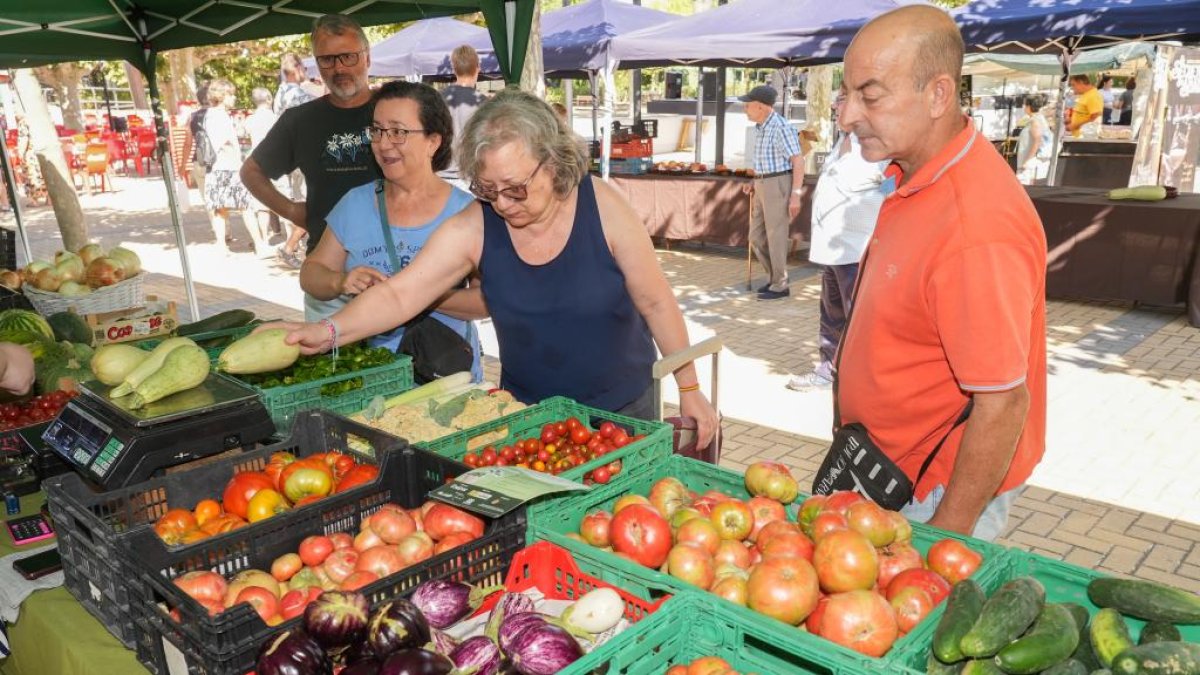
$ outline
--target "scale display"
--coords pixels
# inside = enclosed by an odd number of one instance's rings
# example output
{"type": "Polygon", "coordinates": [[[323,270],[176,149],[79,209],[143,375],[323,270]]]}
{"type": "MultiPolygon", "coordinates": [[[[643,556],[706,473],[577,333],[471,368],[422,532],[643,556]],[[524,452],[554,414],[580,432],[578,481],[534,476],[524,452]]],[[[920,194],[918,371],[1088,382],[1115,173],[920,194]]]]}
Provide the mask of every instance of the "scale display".
{"type": "Polygon", "coordinates": [[[106,424],[71,401],[60,413],[44,432],[43,439],[65,459],[81,467],[85,467],[102,477],[107,474],[112,463],[124,446],[120,440],[112,436],[112,427],[106,424]]]}

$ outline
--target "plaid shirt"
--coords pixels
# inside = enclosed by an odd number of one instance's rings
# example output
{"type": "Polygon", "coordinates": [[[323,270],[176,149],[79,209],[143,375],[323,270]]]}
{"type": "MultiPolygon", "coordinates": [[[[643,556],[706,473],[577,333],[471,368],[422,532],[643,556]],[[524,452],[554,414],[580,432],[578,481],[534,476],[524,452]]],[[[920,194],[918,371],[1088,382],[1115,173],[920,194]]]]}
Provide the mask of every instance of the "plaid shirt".
{"type": "Polygon", "coordinates": [[[756,125],[757,132],[755,146],[754,171],[759,174],[769,174],[792,170],[791,158],[802,153],[798,133],[792,129],[781,115],[772,111],[767,120],[761,124],[756,125]]]}

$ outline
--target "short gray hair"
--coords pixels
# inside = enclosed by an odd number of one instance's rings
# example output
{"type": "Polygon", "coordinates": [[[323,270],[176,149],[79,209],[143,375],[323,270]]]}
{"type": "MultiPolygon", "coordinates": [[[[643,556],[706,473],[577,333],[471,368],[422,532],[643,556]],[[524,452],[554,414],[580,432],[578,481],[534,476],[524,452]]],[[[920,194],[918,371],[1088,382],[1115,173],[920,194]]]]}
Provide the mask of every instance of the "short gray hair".
{"type": "Polygon", "coordinates": [[[271,103],[273,99],[271,92],[267,89],[263,87],[257,87],[252,90],[251,96],[253,103],[257,106],[271,103]]]}
{"type": "Polygon", "coordinates": [[[326,14],[314,20],[313,27],[310,37],[314,49],[318,33],[323,32],[339,36],[349,32],[353,33],[359,38],[364,50],[369,49],[370,44],[364,30],[352,17],[342,14],[326,14]]]}
{"type": "Polygon", "coordinates": [[[552,170],[554,191],[563,198],[579,185],[587,173],[589,160],[585,144],[544,101],[528,93],[507,88],[482,105],[472,116],[463,130],[458,159],[459,169],[472,181],[477,179],[484,153],[512,142],[522,143],[533,157],[552,170]]]}

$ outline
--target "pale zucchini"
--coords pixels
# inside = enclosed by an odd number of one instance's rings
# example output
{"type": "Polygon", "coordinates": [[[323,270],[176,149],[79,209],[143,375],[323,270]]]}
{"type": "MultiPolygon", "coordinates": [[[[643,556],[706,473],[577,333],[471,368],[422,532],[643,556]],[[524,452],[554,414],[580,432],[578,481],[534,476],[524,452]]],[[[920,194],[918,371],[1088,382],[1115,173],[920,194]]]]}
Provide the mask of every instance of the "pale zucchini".
{"type": "Polygon", "coordinates": [[[166,357],[161,367],[138,385],[134,390],[131,408],[138,408],[171,395],[191,389],[203,383],[209,374],[210,363],[207,351],[195,345],[185,345],[172,350],[166,357]]]}
{"type": "Polygon", "coordinates": [[[151,352],[128,344],[116,343],[103,345],[96,349],[90,362],[91,370],[98,380],[105,385],[114,386],[121,384],[129,374],[145,361],[150,356],[151,352]]]}
{"type": "Polygon", "coordinates": [[[1111,189],[1108,195],[1108,199],[1115,200],[1156,201],[1160,201],[1165,200],[1168,196],[1167,187],[1156,185],[1141,186],[1111,189]]]}
{"type": "Polygon", "coordinates": [[[300,355],[300,345],[289,345],[284,341],[288,333],[287,329],[277,328],[254,333],[238,340],[228,346],[218,357],[218,370],[235,375],[243,375],[273,372],[287,368],[294,364],[300,355]]]}
{"type": "Polygon", "coordinates": [[[170,353],[176,349],[185,346],[196,346],[194,341],[185,337],[174,337],[163,341],[151,351],[149,357],[127,375],[122,383],[110,392],[110,397],[114,398],[131,394],[144,381],[161,367],[170,353]]]}

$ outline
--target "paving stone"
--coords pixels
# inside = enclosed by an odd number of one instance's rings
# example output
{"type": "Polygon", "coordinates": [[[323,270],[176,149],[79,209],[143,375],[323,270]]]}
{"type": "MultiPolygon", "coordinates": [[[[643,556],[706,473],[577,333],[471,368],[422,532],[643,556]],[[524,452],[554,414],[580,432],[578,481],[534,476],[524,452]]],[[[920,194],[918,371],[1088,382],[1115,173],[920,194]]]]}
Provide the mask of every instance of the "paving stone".
{"type": "Polygon", "coordinates": [[[1103,565],[1108,568],[1116,570],[1123,573],[1132,573],[1137,567],[1144,556],[1144,551],[1118,546],[1113,548],[1103,560],[1103,565]]]}
{"type": "Polygon", "coordinates": [[[1024,520],[1020,530],[1036,535],[1047,536],[1058,527],[1062,521],[1061,518],[1044,513],[1035,513],[1024,520]]]}
{"type": "MultiPolygon", "coordinates": [[[[1168,546],[1180,549],[1186,549],[1196,542],[1168,534],[1160,530],[1153,530],[1142,527],[1132,526],[1125,532],[1130,536],[1168,546]]],[[[1144,521],[1138,520],[1139,524],[1144,521]]]]}
{"type": "Polygon", "coordinates": [[[1104,557],[1099,553],[1080,548],[1073,548],[1065,557],[1063,561],[1089,569],[1095,568],[1104,557]]]}
{"type": "Polygon", "coordinates": [[[1085,534],[1093,528],[1099,520],[1099,517],[1077,511],[1073,511],[1063,519],[1059,526],[1063,530],[1078,534],[1085,534]]]}
{"type": "Polygon", "coordinates": [[[1167,572],[1173,572],[1179,567],[1185,556],[1185,551],[1165,546],[1160,545],[1152,547],[1146,555],[1143,565],[1149,567],[1167,572]]]}
{"type": "MultiPolygon", "coordinates": [[[[1062,537],[1057,537],[1053,540],[1040,536],[1021,531],[1016,531],[1007,536],[1009,540],[1016,543],[1022,548],[1028,550],[1032,550],[1036,548],[1044,548],[1055,552],[1064,555],[1070,551],[1073,544],[1062,541],[1062,537]]],[[[1102,552],[1107,552],[1107,548],[1102,552]]]]}
{"type": "Polygon", "coordinates": [[[1062,543],[1066,546],[1072,546],[1103,554],[1107,554],[1114,546],[1111,542],[1103,541],[1084,535],[1075,534],[1067,531],[1060,530],[1053,535],[1055,540],[1062,543]]]}
{"type": "Polygon", "coordinates": [[[1062,494],[1056,494],[1049,498],[1050,503],[1061,506],[1075,511],[1079,511],[1096,516],[1104,516],[1109,510],[1108,506],[1084,499],[1062,494]]]}
{"type": "Polygon", "coordinates": [[[1180,588],[1184,590],[1196,593],[1200,593],[1200,579],[1183,576],[1150,568],[1142,567],[1137,570],[1136,576],[1140,578],[1161,583],[1180,588]]]}

